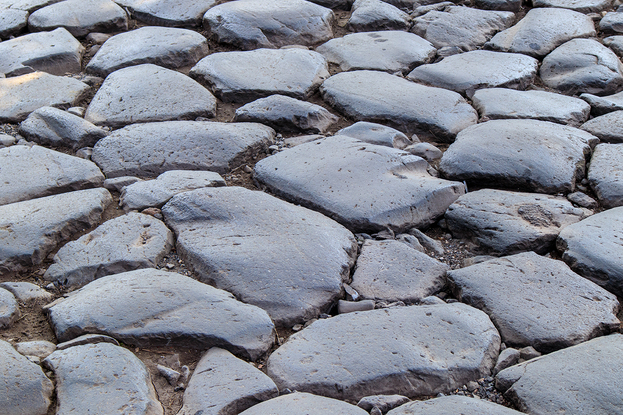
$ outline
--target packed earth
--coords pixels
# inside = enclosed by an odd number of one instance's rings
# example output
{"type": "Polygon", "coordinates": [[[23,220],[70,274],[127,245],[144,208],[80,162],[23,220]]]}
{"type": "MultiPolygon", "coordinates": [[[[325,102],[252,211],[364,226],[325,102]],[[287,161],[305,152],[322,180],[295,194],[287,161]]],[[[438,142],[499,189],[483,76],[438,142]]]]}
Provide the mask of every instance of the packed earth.
{"type": "Polygon", "coordinates": [[[460,415],[623,415],[623,339],[620,306],[623,290],[623,12],[618,0],[264,0],[0,0],[0,415],[292,415],[460,415]]]}

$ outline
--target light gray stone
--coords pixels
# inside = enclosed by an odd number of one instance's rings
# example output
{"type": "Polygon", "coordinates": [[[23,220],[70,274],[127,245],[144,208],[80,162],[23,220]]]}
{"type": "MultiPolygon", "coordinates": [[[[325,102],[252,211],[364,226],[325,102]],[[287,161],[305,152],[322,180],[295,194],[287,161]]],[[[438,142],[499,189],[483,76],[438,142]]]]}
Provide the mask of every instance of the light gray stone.
{"type": "Polygon", "coordinates": [[[6,39],[13,35],[15,35],[22,31],[27,25],[28,18],[29,14],[27,11],[14,9],[2,9],[0,16],[0,39],[6,39]]]}
{"type": "Polygon", "coordinates": [[[601,20],[600,18],[599,27],[600,31],[606,34],[617,34],[623,32],[623,16],[620,12],[616,11],[617,12],[608,12],[601,20]]]}
{"type": "Polygon", "coordinates": [[[105,335],[97,334],[87,334],[75,338],[66,342],[60,343],[56,346],[56,350],[63,350],[72,347],[80,345],[92,344],[103,343],[110,343],[114,345],[119,346],[119,342],[113,338],[105,335]]]}
{"type": "Polygon", "coordinates": [[[105,180],[103,185],[106,189],[113,190],[120,192],[122,191],[124,187],[131,185],[138,182],[143,181],[140,178],[132,176],[123,176],[119,177],[111,178],[105,180]]]}
{"type": "Polygon", "coordinates": [[[240,413],[240,415],[290,415],[295,407],[297,412],[313,415],[338,414],[343,415],[365,415],[368,413],[360,408],[345,402],[321,396],[317,396],[310,394],[297,392],[290,394],[284,395],[256,405],[245,411],[240,413]]]}
{"type": "Polygon", "coordinates": [[[28,304],[37,303],[45,303],[50,301],[54,298],[52,294],[35,284],[27,282],[21,282],[18,281],[14,282],[8,282],[0,283],[0,287],[4,288],[12,293],[18,301],[28,304]]]}
{"type": "Polygon", "coordinates": [[[28,356],[35,356],[41,359],[44,359],[56,350],[56,345],[51,342],[43,340],[33,341],[23,342],[17,343],[15,347],[18,352],[23,355],[28,356]]]}
{"type": "Polygon", "coordinates": [[[433,145],[429,143],[417,143],[412,145],[407,146],[407,147],[403,149],[413,155],[423,158],[429,162],[432,162],[441,159],[443,155],[442,151],[433,145]]]}
{"type": "Polygon", "coordinates": [[[598,204],[596,200],[582,192],[576,192],[570,193],[566,196],[568,200],[576,205],[586,208],[590,209],[594,209],[598,207],[598,204]]]}
{"type": "Polygon", "coordinates": [[[151,25],[164,26],[174,26],[191,27],[200,25],[203,15],[218,2],[215,0],[114,0],[120,5],[127,8],[136,19],[151,25]]]}
{"type": "Polygon", "coordinates": [[[611,7],[613,2],[612,0],[533,0],[533,7],[547,7],[568,9],[583,13],[598,13],[611,7]]]}
{"type": "Polygon", "coordinates": [[[11,9],[22,10],[32,12],[40,8],[53,3],[60,1],[61,0],[0,0],[0,9],[11,9]]]}
{"type": "Polygon", "coordinates": [[[501,351],[496,364],[493,371],[493,374],[496,374],[505,369],[518,363],[521,354],[520,354],[519,350],[509,347],[501,351]]]}
{"type": "Polygon", "coordinates": [[[591,186],[602,206],[609,208],[623,206],[623,144],[598,144],[595,148],[591,159],[591,163],[588,172],[588,179],[591,186]]]}
{"type": "Polygon", "coordinates": [[[409,15],[396,7],[386,2],[379,0],[355,0],[351,10],[351,15],[348,21],[348,26],[352,31],[359,32],[365,32],[379,30],[408,30],[411,23],[411,19],[409,15]]]}
{"type": "Polygon", "coordinates": [[[13,145],[17,143],[17,139],[11,135],[5,134],[0,134],[0,146],[8,147],[13,145]]]}
{"type": "Polygon", "coordinates": [[[617,35],[618,36],[613,36],[607,37],[603,39],[603,44],[608,47],[614,52],[615,52],[620,59],[623,55],[623,36],[617,35]]]}
{"type": "Polygon", "coordinates": [[[371,411],[375,407],[379,408],[383,414],[384,413],[394,408],[402,405],[410,401],[410,399],[404,396],[398,395],[374,395],[372,396],[364,397],[358,402],[357,406],[361,407],[367,411],[371,411]]]}
{"type": "Polygon", "coordinates": [[[4,288],[0,288],[0,328],[7,328],[11,327],[14,323],[20,316],[20,312],[18,304],[16,299],[13,294],[4,288]]]}
{"type": "Polygon", "coordinates": [[[599,138],[602,142],[613,143],[623,143],[623,110],[615,111],[593,118],[582,125],[580,128],[590,133],[599,138]]]}
{"type": "Polygon", "coordinates": [[[338,314],[350,313],[352,312],[373,310],[375,307],[375,300],[350,301],[340,300],[338,302],[338,314]]]}
{"type": "Polygon", "coordinates": [[[352,137],[371,144],[379,145],[401,149],[403,149],[413,143],[405,134],[395,129],[379,124],[364,121],[360,121],[339,131],[335,135],[342,135],[352,137]]]}
{"type": "Polygon", "coordinates": [[[591,114],[595,116],[599,116],[615,111],[623,110],[623,91],[615,94],[607,96],[597,96],[592,94],[584,93],[580,95],[581,100],[582,99],[591,105],[591,114]]]}
{"type": "Polygon", "coordinates": [[[387,413],[387,415],[444,415],[449,414],[474,415],[520,415],[523,413],[489,401],[472,398],[464,396],[444,396],[428,400],[411,402],[401,406],[387,413]]]}

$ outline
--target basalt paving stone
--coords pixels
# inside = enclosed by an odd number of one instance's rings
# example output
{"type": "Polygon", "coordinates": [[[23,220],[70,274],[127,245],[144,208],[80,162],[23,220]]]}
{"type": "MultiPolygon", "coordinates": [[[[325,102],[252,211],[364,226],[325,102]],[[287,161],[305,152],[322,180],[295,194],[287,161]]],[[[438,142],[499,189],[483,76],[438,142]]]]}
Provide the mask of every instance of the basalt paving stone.
{"type": "Polygon", "coordinates": [[[623,56],[623,36],[619,35],[615,36],[613,36],[607,37],[603,39],[603,44],[608,47],[620,57],[623,56]]]}
{"type": "Polygon", "coordinates": [[[152,25],[164,26],[187,27],[200,26],[203,15],[218,2],[215,0],[114,0],[117,4],[128,9],[133,17],[142,22],[152,25]]]}
{"type": "Polygon", "coordinates": [[[598,144],[595,148],[591,159],[591,163],[588,172],[588,179],[592,189],[603,207],[608,208],[623,206],[623,144],[598,144]]]}
{"type": "Polygon", "coordinates": [[[606,9],[610,8],[612,5],[612,0],[534,0],[532,4],[535,7],[543,7],[562,8],[569,9],[583,13],[599,13],[606,9]]]}
{"type": "Polygon", "coordinates": [[[623,32],[623,15],[618,10],[614,12],[609,12],[604,15],[599,22],[599,29],[605,34],[618,34],[623,32]]]}
{"type": "Polygon", "coordinates": [[[488,10],[492,10],[507,11],[516,12],[520,11],[521,7],[521,0],[475,0],[474,5],[478,8],[488,10]]]}
{"type": "Polygon", "coordinates": [[[292,414],[294,407],[298,413],[312,415],[338,414],[343,415],[366,415],[366,411],[354,405],[338,400],[310,394],[306,393],[295,392],[290,394],[278,397],[254,406],[239,414],[242,415],[287,415],[292,414]]]}
{"type": "Polygon", "coordinates": [[[492,402],[463,396],[445,396],[422,401],[410,402],[388,412],[387,415],[446,415],[450,414],[473,415],[521,415],[523,413],[492,402]]]}
{"type": "Polygon", "coordinates": [[[58,2],[59,0],[0,0],[0,9],[11,9],[22,10],[32,12],[44,6],[58,2]]]}
{"type": "Polygon", "coordinates": [[[360,121],[340,130],[334,135],[343,135],[356,138],[367,143],[402,149],[414,143],[405,134],[395,129],[379,124],[362,121],[360,121]]]}
{"type": "Polygon", "coordinates": [[[26,304],[41,303],[48,303],[53,299],[54,295],[50,292],[32,283],[20,281],[8,282],[0,283],[0,287],[4,288],[12,293],[18,301],[26,304]]]}
{"type": "Polygon", "coordinates": [[[409,15],[396,7],[386,2],[379,0],[355,0],[351,10],[351,15],[348,21],[348,28],[353,31],[358,32],[364,32],[380,30],[408,30],[411,24],[411,19],[409,15]]]}
{"type": "Polygon", "coordinates": [[[582,125],[580,128],[598,137],[602,142],[615,143],[623,143],[623,110],[615,111],[593,118],[582,125]]]}
{"type": "Polygon", "coordinates": [[[19,306],[15,297],[11,292],[3,288],[0,288],[0,328],[10,328],[20,316],[19,306]]]}
{"type": "Polygon", "coordinates": [[[580,98],[584,100],[591,105],[591,114],[595,116],[599,116],[615,111],[623,110],[623,91],[615,94],[607,96],[597,96],[592,94],[584,93],[580,95],[580,98]]]}
{"type": "Polygon", "coordinates": [[[26,11],[14,9],[1,9],[0,16],[0,39],[7,39],[14,35],[16,35],[24,29],[27,25],[29,13],[26,11]]]}

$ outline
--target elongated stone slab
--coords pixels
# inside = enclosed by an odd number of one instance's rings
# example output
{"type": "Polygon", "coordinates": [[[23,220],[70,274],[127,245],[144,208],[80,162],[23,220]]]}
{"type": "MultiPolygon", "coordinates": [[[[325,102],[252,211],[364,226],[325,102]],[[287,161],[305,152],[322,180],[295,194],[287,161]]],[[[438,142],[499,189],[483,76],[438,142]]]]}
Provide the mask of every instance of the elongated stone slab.
{"type": "Polygon", "coordinates": [[[13,325],[20,315],[19,307],[16,299],[14,295],[9,291],[3,288],[0,288],[0,329],[9,328],[13,325]]]}
{"type": "Polygon", "coordinates": [[[462,415],[520,415],[523,413],[489,401],[471,398],[464,396],[445,396],[427,400],[410,402],[388,412],[387,415],[444,415],[458,413],[462,415]]]}
{"type": "Polygon", "coordinates": [[[215,0],[114,0],[120,5],[127,8],[136,19],[151,25],[163,26],[190,27],[200,26],[203,15],[218,2],[215,0]]]}
{"type": "Polygon", "coordinates": [[[580,128],[598,137],[602,142],[611,143],[623,143],[623,110],[618,110],[593,118],[582,125],[580,128]]]}
{"type": "Polygon", "coordinates": [[[242,415],[286,415],[291,414],[294,408],[302,413],[310,415],[341,414],[339,415],[365,415],[367,412],[358,407],[342,401],[306,393],[301,393],[298,392],[278,397],[254,406],[239,414],[242,415]]]}
{"type": "Polygon", "coordinates": [[[589,182],[601,204],[607,208],[619,207],[623,205],[623,170],[620,166],[623,161],[623,144],[608,144],[604,143],[596,146],[592,156],[588,176],[589,182]]]}

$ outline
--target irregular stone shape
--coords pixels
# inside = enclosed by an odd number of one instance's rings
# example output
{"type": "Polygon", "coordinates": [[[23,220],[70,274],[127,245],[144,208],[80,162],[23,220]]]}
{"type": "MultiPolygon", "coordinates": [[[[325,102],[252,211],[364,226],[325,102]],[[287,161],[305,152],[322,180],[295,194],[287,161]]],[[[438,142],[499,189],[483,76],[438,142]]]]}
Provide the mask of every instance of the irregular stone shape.
{"type": "Polygon", "coordinates": [[[360,400],[357,405],[358,406],[367,411],[371,411],[375,406],[384,413],[394,408],[402,405],[410,401],[410,399],[406,397],[399,395],[374,395],[365,397],[360,400]]]}
{"type": "Polygon", "coordinates": [[[465,51],[473,50],[487,42],[495,33],[512,25],[515,19],[515,13],[504,11],[491,11],[481,10],[469,7],[449,6],[442,11],[434,10],[414,19],[411,31],[423,37],[429,41],[437,48],[452,46],[458,47],[465,51]]]}
{"type": "Polygon", "coordinates": [[[55,147],[68,147],[74,150],[95,145],[95,143],[108,134],[108,132],[77,116],[66,111],[51,107],[41,107],[29,115],[27,119],[20,124],[20,133],[29,140],[40,144],[49,145],[55,147]]]}
{"type": "Polygon", "coordinates": [[[22,122],[30,113],[43,106],[62,106],[66,107],[74,105],[84,97],[90,89],[88,85],[72,78],[51,75],[44,72],[37,72],[5,79],[0,78],[0,89],[3,94],[0,104],[0,122],[22,122]]]}
{"type": "Polygon", "coordinates": [[[255,178],[288,200],[305,205],[325,213],[355,232],[380,231],[388,227],[398,231],[432,224],[465,190],[463,184],[436,178],[428,173],[428,163],[423,159],[396,149],[365,143],[352,137],[336,136],[300,145],[262,160],[255,167],[255,178]]]}
{"type": "Polygon", "coordinates": [[[104,187],[110,190],[115,190],[120,192],[124,189],[122,188],[143,180],[139,178],[132,176],[123,176],[119,177],[104,180],[104,187]]]}
{"type": "Polygon", "coordinates": [[[429,85],[452,90],[471,96],[476,89],[492,87],[504,87],[518,89],[524,89],[534,82],[538,67],[538,60],[524,55],[480,50],[448,56],[438,63],[423,65],[414,69],[407,77],[411,80],[429,85]]]}
{"type": "Polygon", "coordinates": [[[192,79],[178,72],[150,64],[143,64],[117,70],[108,76],[90,103],[85,114],[85,119],[97,125],[104,125],[114,127],[119,127],[134,123],[173,120],[202,116],[207,117],[214,117],[216,110],[216,99],[207,89],[192,79]]]}
{"type": "Polygon", "coordinates": [[[507,11],[516,12],[520,11],[521,7],[521,0],[474,0],[474,6],[480,9],[491,10],[507,11]]]}
{"type": "Polygon", "coordinates": [[[558,235],[565,226],[575,223],[587,216],[583,209],[576,208],[565,198],[539,194],[523,193],[489,189],[482,189],[462,196],[449,207],[445,215],[447,226],[454,236],[470,237],[479,245],[505,255],[526,251],[533,251],[543,254],[551,250],[558,235]]]}
{"type": "Polygon", "coordinates": [[[368,143],[401,149],[403,149],[413,143],[405,134],[395,129],[379,124],[361,121],[339,131],[334,135],[343,135],[355,138],[368,143]]]}
{"type": "Polygon", "coordinates": [[[575,128],[538,120],[493,120],[463,130],[444,154],[439,165],[440,171],[447,177],[454,180],[465,180],[483,185],[491,184],[498,186],[520,190],[528,190],[543,193],[567,193],[573,191],[577,180],[583,178],[585,166],[585,158],[590,152],[591,147],[597,142],[597,138],[584,131],[575,128]],[[473,148],[479,148],[476,153],[473,148]]]}
{"type": "Polygon", "coordinates": [[[263,401],[277,397],[279,393],[276,385],[268,376],[250,364],[235,357],[227,351],[219,348],[211,348],[200,360],[184,393],[184,404],[178,415],[194,415],[198,413],[205,415],[214,415],[237,414],[263,401]]]}
{"type": "Polygon", "coordinates": [[[50,398],[54,390],[54,385],[45,375],[39,366],[17,352],[8,342],[0,340],[0,406],[4,414],[11,415],[46,415],[50,402],[50,398]]]}
{"type": "Polygon", "coordinates": [[[173,234],[162,222],[149,215],[130,212],[126,215],[107,221],[91,232],[63,246],[53,258],[54,263],[50,266],[44,275],[44,279],[65,287],[72,287],[81,286],[101,277],[142,268],[155,268],[160,260],[170,251],[174,243],[173,234]]]}
{"type": "Polygon", "coordinates": [[[45,7],[36,11],[30,15],[28,22],[30,31],[40,31],[51,30],[58,27],[63,27],[76,37],[82,37],[92,32],[118,32],[128,30],[128,17],[124,9],[111,0],[90,0],[86,2],[82,0],[65,0],[45,7]]]}
{"type": "Polygon", "coordinates": [[[92,158],[102,169],[108,177],[115,177],[133,175],[154,177],[169,170],[211,170],[222,174],[240,165],[247,156],[251,156],[263,151],[267,151],[275,136],[275,131],[266,126],[253,123],[225,123],[194,121],[173,121],[168,122],[133,125],[117,130],[97,143],[94,149],[92,158]]]}
{"type": "Polygon", "coordinates": [[[61,0],[0,0],[0,9],[14,9],[27,11],[32,12],[40,8],[56,2],[61,0]]]}
{"type": "Polygon", "coordinates": [[[623,207],[617,207],[594,215],[576,224],[568,226],[560,234],[557,241],[557,249],[562,252],[562,258],[574,271],[598,284],[609,291],[618,295],[623,295],[623,238],[620,233],[623,228],[623,207]]]}
{"type": "Polygon", "coordinates": [[[126,209],[131,209],[140,210],[149,207],[161,207],[176,194],[205,187],[213,187],[226,186],[226,183],[218,173],[206,171],[194,171],[172,170],[159,175],[156,180],[142,181],[124,187],[121,193],[120,204],[126,209]]]}
{"type": "Polygon", "coordinates": [[[505,52],[521,53],[538,58],[543,57],[565,42],[575,38],[595,37],[596,33],[592,19],[586,15],[575,11],[558,8],[533,8],[517,24],[495,35],[485,46],[505,52]]]}
{"type": "Polygon", "coordinates": [[[406,147],[404,150],[416,156],[421,157],[430,162],[438,160],[442,158],[443,154],[441,150],[429,143],[423,142],[425,143],[417,143],[406,147]]]}
{"type": "Polygon", "coordinates": [[[623,363],[623,335],[619,334],[608,335],[513,366],[499,373],[496,379],[496,385],[506,391],[505,396],[515,402],[520,410],[533,414],[544,414],[563,413],[567,415],[575,415],[617,413],[623,405],[623,397],[620,393],[621,368],[623,363]]]}
{"type": "Polygon", "coordinates": [[[0,275],[6,274],[24,269],[24,267],[41,264],[46,257],[60,242],[68,239],[73,233],[93,226],[99,222],[103,210],[113,201],[109,192],[102,188],[97,188],[72,192],[0,206],[0,275]]]}
{"type": "Polygon", "coordinates": [[[119,346],[119,342],[113,338],[105,335],[93,334],[87,334],[75,338],[66,342],[60,343],[56,346],[56,350],[63,350],[72,347],[80,345],[91,344],[104,343],[110,343],[114,345],[119,346]]]}
{"type": "Polygon", "coordinates": [[[604,95],[611,94],[618,92],[623,88],[623,66],[615,53],[595,40],[591,39],[574,39],[557,48],[544,58],[540,70],[540,76],[545,85],[562,93],[570,95],[585,93],[604,95]]]}
{"type": "Polygon", "coordinates": [[[322,415],[329,414],[352,415],[364,415],[368,413],[360,408],[345,402],[321,396],[317,396],[306,393],[295,392],[290,394],[284,395],[256,405],[240,413],[240,415],[285,415],[292,414],[293,408],[298,412],[308,415],[322,415]]]}
{"type": "Polygon", "coordinates": [[[287,388],[355,401],[372,394],[396,393],[411,397],[445,393],[462,385],[468,381],[488,376],[497,359],[500,340],[498,333],[486,314],[464,304],[457,303],[441,305],[400,307],[344,314],[318,321],[290,337],[288,341],[271,354],[267,363],[267,372],[280,389],[287,388]]]}
{"type": "Polygon", "coordinates": [[[78,73],[81,69],[81,60],[84,48],[67,30],[60,28],[50,32],[28,34],[17,38],[5,41],[0,43],[0,54],[2,58],[0,62],[0,72],[10,77],[41,71],[56,75],[63,75],[67,73],[78,73]]]}
{"type": "Polygon", "coordinates": [[[321,106],[282,95],[272,95],[266,98],[262,98],[245,105],[237,109],[234,121],[239,122],[256,122],[264,124],[274,128],[279,131],[287,131],[317,133],[324,133],[334,124],[340,119],[321,106]]]}
{"type": "Polygon", "coordinates": [[[580,128],[596,136],[602,141],[610,143],[623,143],[623,110],[611,112],[603,115],[593,118],[582,125],[580,128]]]}
{"type": "Polygon", "coordinates": [[[377,70],[392,73],[399,72],[406,73],[419,65],[430,62],[436,56],[436,50],[431,43],[414,34],[402,31],[379,31],[349,34],[341,38],[333,39],[317,47],[316,51],[322,54],[330,62],[339,65],[342,71],[359,70],[377,70]]]}
{"type": "Polygon", "coordinates": [[[591,94],[585,93],[581,94],[580,98],[584,100],[591,105],[591,114],[595,116],[603,115],[610,112],[616,111],[623,110],[623,92],[621,92],[608,96],[596,96],[591,94]]]}
{"type": "Polygon", "coordinates": [[[459,131],[477,122],[477,112],[457,93],[437,88],[428,87],[411,82],[399,77],[376,71],[355,71],[336,74],[325,81],[320,89],[324,100],[344,114],[358,121],[378,122],[389,125],[407,133],[416,133],[423,137],[432,138],[442,141],[451,142],[459,131]]]}
{"type": "Polygon", "coordinates": [[[140,21],[144,22],[151,25],[164,26],[181,26],[185,27],[200,26],[202,18],[206,11],[216,4],[217,0],[114,0],[120,5],[129,9],[133,17],[140,21]]]}
{"type": "Polygon", "coordinates": [[[324,80],[329,77],[328,65],[324,57],[318,53],[303,49],[293,48],[280,50],[264,49],[241,52],[222,52],[212,54],[204,58],[190,71],[190,75],[210,85],[215,94],[225,102],[240,102],[244,103],[275,94],[279,94],[305,100],[312,94],[324,80]]]}
{"type": "Polygon", "coordinates": [[[32,283],[26,282],[6,282],[0,283],[0,287],[4,288],[12,293],[18,301],[29,304],[30,303],[43,303],[51,301],[54,296],[49,292],[32,283]]]}
{"type": "Polygon", "coordinates": [[[208,54],[208,46],[207,39],[202,35],[191,30],[175,28],[155,27],[143,27],[132,31],[113,36],[104,43],[86,67],[86,71],[95,75],[105,77],[109,74],[119,69],[139,64],[150,63],[167,68],[173,69],[195,65],[202,58],[208,54]]]}
{"type": "Polygon", "coordinates": [[[421,401],[416,401],[408,403],[388,412],[387,415],[442,415],[451,414],[472,415],[521,415],[522,413],[498,404],[484,400],[476,399],[464,396],[444,396],[438,398],[421,401]]]}
{"type": "Polygon", "coordinates": [[[3,9],[0,15],[0,39],[6,39],[13,35],[15,35],[22,31],[27,25],[29,13],[26,11],[14,9],[3,9]]]}
{"type": "Polygon", "coordinates": [[[288,45],[313,45],[331,39],[333,35],[331,26],[335,19],[333,12],[329,9],[304,0],[236,0],[238,1],[224,3],[214,7],[205,13],[203,21],[204,28],[216,36],[217,41],[230,44],[238,48],[248,50],[260,48],[277,48],[288,45]]]}
{"type": "Polygon", "coordinates": [[[51,342],[42,340],[40,341],[35,341],[21,342],[16,345],[16,350],[21,354],[27,356],[35,356],[41,359],[44,359],[56,350],[56,345],[51,342]]]}
{"type": "Polygon", "coordinates": [[[542,352],[548,352],[581,343],[595,337],[617,331],[620,325],[616,315],[619,309],[619,303],[614,295],[570,270],[564,262],[542,257],[532,251],[485,262],[468,267],[448,272],[448,279],[457,298],[486,312],[497,328],[505,344],[512,347],[532,346],[542,352]]]}
{"type": "Polygon", "coordinates": [[[612,0],[538,0],[534,0],[533,7],[548,7],[569,9],[583,13],[598,13],[612,6],[612,0]]]}
{"type": "Polygon", "coordinates": [[[224,348],[238,355],[254,360],[265,354],[273,344],[273,323],[265,312],[257,307],[239,302],[231,294],[179,274],[153,269],[143,269],[103,277],[92,282],[51,307],[48,311],[57,339],[62,342],[83,334],[92,333],[109,335],[127,344],[139,346],[179,346],[204,349],[215,346],[224,348]]]}
{"type": "Polygon", "coordinates": [[[623,206],[623,170],[621,167],[623,164],[623,144],[598,144],[595,148],[591,159],[591,163],[588,172],[588,179],[591,186],[602,206],[609,208],[623,206]]]}
{"type": "Polygon", "coordinates": [[[146,367],[131,351],[108,343],[76,346],[65,350],[58,350],[45,359],[44,365],[54,371],[57,386],[56,393],[58,402],[57,415],[87,413],[93,414],[114,413],[124,413],[142,415],[160,415],[164,413],[146,367]]]}
{"type": "Polygon", "coordinates": [[[600,19],[599,26],[600,31],[606,34],[617,34],[623,32],[623,16],[618,11],[614,12],[609,12],[604,16],[600,19]]]}
{"type": "Polygon", "coordinates": [[[395,240],[380,241],[366,240],[361,250],[351,284],[358,294],[364,298],[412,303],[419,302],[424,298],[434,294],[441,290],[445,284],[445,276],[448,266],[410,247],[406,244],[395,240]]]}
{"type": "Polygon", "coordinates": [[[276,325],[286,327],[309,320],[330,309],[341,296],[342,282],[346,282],[357,250],[353,235],[340,225],[318,213],[285,202],[261,192],[254,192],[240,187],[202,188],[201,189],[176,195],[162,209],[166,222],[176,232],[178,253],[189,263],[202,281],[231,292],[242,301],[262,307],[271,315],[276,325]]]}
{"type": "Polygon", "coordinates": [[[517,364],[520,358],[521,354],[519,350],[509,347],[501,351],[499,355],[498,360],[493,370],[493,374],[497,374],[502,370],[514,365],[517,364]]]}
{"type": "Polygon", "coordinates": [[[595,209],[599,206],[596,200],[582,192],[577,191],[572,193],[567,194],[567,199],[575,205],[576,205],[590,209],[595,209]]]}
{"type": "Polygon", "coordinates": [[[16,299],[13,294],[4,288],[0,288],[0,328],[10,328],[20,315],[19,307],[16,299]]]}
{"type": "Polygon", "coordinates": [[[603,39],[603,44],[608,47],[620,57],[623,56],[623,36],[617,35],[618,36],[613,36],[607,37],[603,39]]]}
{"type": "Polygon", "coordinates": [[[355,0],[351,10],[351,15],[348,21],[348,26],[350,30],[358,32],[366,32],[378,30],[408,30],[410,26],[410,16],[396,7],[386,2],[379,0],[355,0]]]}

